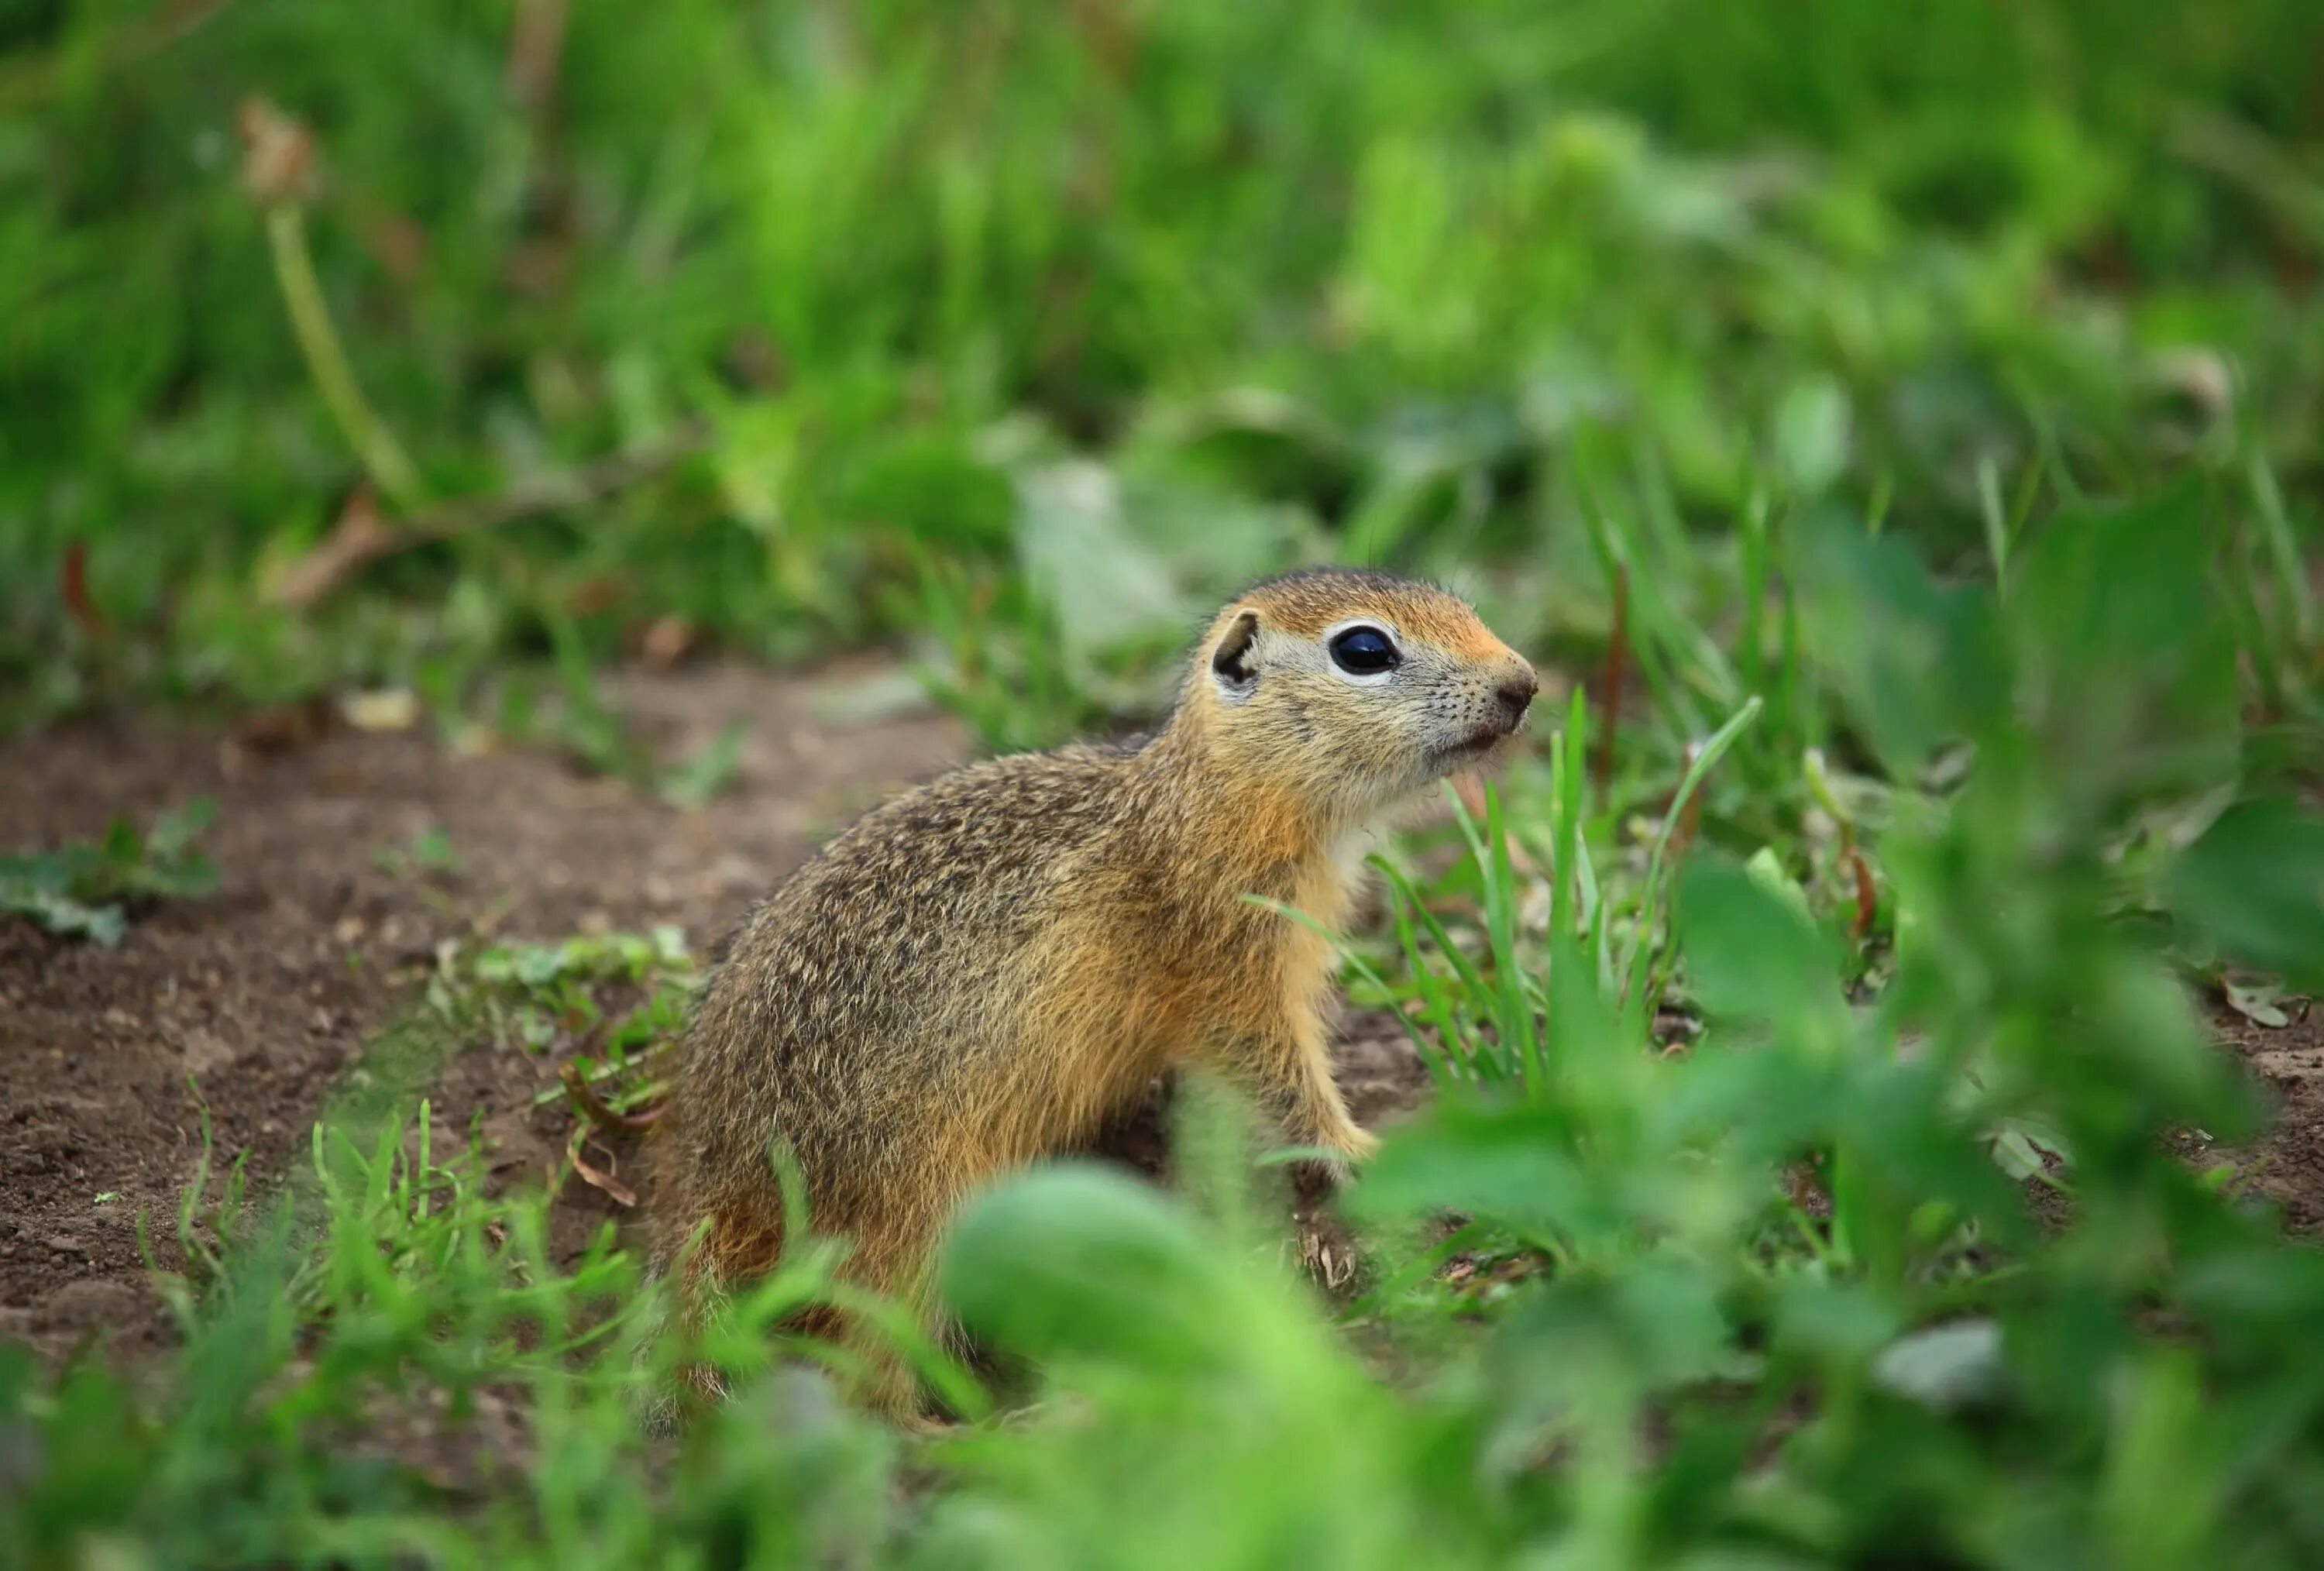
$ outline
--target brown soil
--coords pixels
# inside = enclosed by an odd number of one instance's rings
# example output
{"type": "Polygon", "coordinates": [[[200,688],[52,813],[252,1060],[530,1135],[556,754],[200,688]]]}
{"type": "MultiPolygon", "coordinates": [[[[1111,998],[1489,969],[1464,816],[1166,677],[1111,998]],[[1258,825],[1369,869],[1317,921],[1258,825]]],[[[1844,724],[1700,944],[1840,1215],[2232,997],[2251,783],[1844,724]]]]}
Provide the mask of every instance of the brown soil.
{"type": "MultiPolygon", "coordinates": [[[[48,937],[21,920],[0,919],[0,1330],[53,1356],[100,1333],[124,1355],[166,1342],[170,1323],[149,1285],[137,1228],[146,1215],[160,1264],[173,1265],[176,1207],[200,1160],[200,1114],[208,1107],[219,1153],[250,1152],[254,1177],[270,1180],[296,1168],[314,1122],[410,996],[409,975],[445,940],[484,930],[510,938],[558,939],[576,931],[677,923],[698,948],[715,944],[747,904],[861,806],[957,758],[964,744],[951,725],[920,711],[862,717],[879,667],[838,668],[811,679],[722,666],[609,681],[606,696],[673,757],[690,754],[738,719],[750,729],[734,788],[703,809],[684,812],[531,751],[463,755],[419,732],[374,733],[308,725],[244,727],[238,739],[140,719],[88,724],[0,744],[0,853],[97,836],[116,814],[140,822],[199,795],[216,799],[219,817],[201,843],[221,870],[219,893],[141,912],[116,950],[48,937]],[[416,872],[387,855],[440,830],[460,860],[454,873],[416,872]]],[[[2324,1021],[2303,1016],[2275,1030],[2224,1015],[2221,1033],[2278,1093],[2283,1110],[2253,1180],[2300,1227],[2324,1226],[2324,1021]]],[[[440,1127],[482,1121],[497,1170],[548,1172],[569,1118],[530,1106],[557,1063],[512,1049],[456,1058],[429,1087],[440,1127]]],[[[1343,1023],[1336,1058],[1359,1122],[1378,1126],[1421,1101],[1427,1077],[1391,1021],[1357,1014],[1343,1023]]],[[[1105,1153],[1156,1172],[1165,1165],[1158,1094],[1101,1141],[1105,1153]]],[[[569,1245],[625,1211],[601,1192],[569,1180],[558,1199],[559,1230],[569,1245]]],[[[595,1148],[592,1160],[635,1180],[634,1151],[622,1141],[595,1148]]]]}
{"type": "Polygon", "coordinates": [[[2269,1136],[2255,1152],[2209,1152],[2211,1161],[2234,1160],[2249,1184],[2249,1192],[2281,1208],[2287,1224],[2304,1233],[2324,1232],[2324,1011],[2303,1002],[2285,1001],[2288,1025],[2268,1028],[2219,1005],[2212,1013],[2220,1039],[2241,1054],[2276,1104],[2269,1136]]]}
{"type": "MultiPolygon", "coordinates": [[[[926,714],[849,724],[821,714],[876,671],[844,669],[814,681],[724,667],[610,682],[607,697],[673,756],[690,756],[735,719],[751,728],[733,790],[700,811],[684,812],[534,752],[462,756],[419,732],[374,733],[300,724],[244,726],[239,740],[141,721],[88,724],[0,745],[0,852],[99,836],[116,814],[137,822],[204,795],[219,809],[201,845],[219,867],[216,896],[162,904],[137,917],[115,950],[47,936],[20,919],[0,919],[0,1329],[53,1354],[100,1329],[130,1354],[168,1336],[168,1318],[149,1289],[136,1229],[144,1213],[161,1264],[174,1263],[177,1206],[200,1158],[200,1111],[207,1105],[222,1157],[248,1150],[254,1178],[282,1175],[302,1156],[315,1118],[409,993],[405,975],[444,941],[484,929],[506,938],[557,939],[583,929],[677,923],[695,945],[713,944],[749,902],[869,799],[936,772],[962,751],[954,728],[926,714]],[[431,829],[444,833],[461,864],[456,874],[419,873],[383,859],[431,829]]],[[[512,1049],[459,1058],[434,1088],[436,1118],[457,1130],[481,1111],[501,1166],[541,1166],[563,1120],[526,1114],[533,1092],[552,1083],[555,1063],[512,1049]]],[[[600,1195],[572,1185],[576,1236],[614,1210],[600,1195]]]]}

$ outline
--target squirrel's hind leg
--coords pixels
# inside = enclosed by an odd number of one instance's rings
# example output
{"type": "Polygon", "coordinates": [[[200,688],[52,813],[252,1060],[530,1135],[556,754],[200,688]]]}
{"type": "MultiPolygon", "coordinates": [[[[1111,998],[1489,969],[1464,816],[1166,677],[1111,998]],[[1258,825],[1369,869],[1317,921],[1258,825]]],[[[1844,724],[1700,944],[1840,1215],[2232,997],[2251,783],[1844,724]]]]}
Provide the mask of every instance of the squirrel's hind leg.
{"type": "Polygon", "coordinates": [[[894,1322],[899,1318],[945,1354],[956,1356],[962,1352],[960,1334],[940,1309],[936,1287],[936,1252],[942,1231],[941,1216],[916,1215],[887,1218],[884,1225],[862,1230],[840,1273],[851,1288],[878,1296],[890,1312],[881,1317],[839,1311],[834,1339],[853,1368],[850,1386],[854,1400],[863,1407],[908,1429],[929,1428],[927,1389],[913,1357],[899,1343],[894,1322]]]}
{"type": "MultiPolygon", "coordinates": [[[[835,1223],[831,1231],[850,1240],[849,1252],[837,1267],[836,1279],[852,1293],[875,1297],[886,1312],[868,1314],[842,1303],[817,1303],[791,1316],[779,1329],[830,1342],[840,1354],[840,1377],[859,1406],[900,1424],[916,1425],[922,1412],[925,1395],[919,1372],[894,1333],[899,1317],[948,1352],[958,1352],[956,1334],[936,1309],[935,1254],[943,1220],[941,1214],[916,1207],[905,1212],[835,1223]]],[[[714,1208],[697,1247],[675,1266],[676,1329],[691,1351],[735,1298],[779,1267],[783,1248],[782,1216],[748,1206],[714,1208]]],[[[681,1400],[706,1405],[724,1400],[732,1385],[731,1372],[697,1358],[686,1365],[679,1382],[681,1400]]]]}

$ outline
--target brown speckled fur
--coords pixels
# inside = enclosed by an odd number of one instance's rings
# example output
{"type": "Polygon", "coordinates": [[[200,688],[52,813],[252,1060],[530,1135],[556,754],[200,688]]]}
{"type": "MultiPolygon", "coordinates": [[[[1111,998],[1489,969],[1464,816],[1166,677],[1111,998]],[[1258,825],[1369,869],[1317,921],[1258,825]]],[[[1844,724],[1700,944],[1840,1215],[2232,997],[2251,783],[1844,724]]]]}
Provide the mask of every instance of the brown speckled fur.
{"type": "MultiPolygon", "coordinates": [[[[1335,929],[1345,918],[1369,836],[1449,773],[1479,766],[1521,721],[1535,674],[1457,599],[1434,587],[1376,573],[1312,569],[1254,587],[1222,611],[1199,645],[1174,716],[1143,744],[1007,757],[963,768],[880,807],[838,836],[747,917],[706,990],[676,1077],[671,1113],[659,1139],[663,1267],[706,1222],[702,1246],[680,1268],[680,1297],[690,1313],[772,1267],[781,1251],[782,1207],[768,1151],[779,1138],[797,1158],[816,1229],[853,1239],[852,1278],[926,1308],[933,1245],[958,1202],[991,1178],[1082,1139],[1171,1066],[1195,1061],[1222,1071],[1277,1120],[1286,1140],[1361,1159],[1375,1142],[1350,1121],[1329,1074],[1323,1023],[1333,959],[1323,938],[1240,897],[1267,895],[1335,929]],[[1358,686],[1333,671],[1323,636],[1351,620],[1389,630],[1403,659],[1388,683],[1358,686]],[[1232,677],[1213,669],[1219,649],[1246,646],[1232,677]]],[[[902,1412],[917,1393],[891,1365],[871,1398],[902,1412]]]]}

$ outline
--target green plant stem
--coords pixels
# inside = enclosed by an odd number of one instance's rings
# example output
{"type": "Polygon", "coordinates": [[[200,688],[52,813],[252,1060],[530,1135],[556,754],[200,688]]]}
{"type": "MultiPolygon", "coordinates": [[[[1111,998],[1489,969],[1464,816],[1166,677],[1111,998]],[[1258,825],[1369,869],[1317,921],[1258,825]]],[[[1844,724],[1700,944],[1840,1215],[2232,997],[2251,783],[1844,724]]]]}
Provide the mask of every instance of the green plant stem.
{"type": "Polygon", "coordinates": [[[1659,906],[1664,862],[1675,826],[1682,820],[1687,804],[1710,772],[1746,728],[1756,720],[1762,707],[1762,700],[1754,695],[1706,743],[1686,772],[1664,818],[1650,855],[1646,883],[1621,966],[1620,1007],[1627,1011],[1632,1003],[1632,985],[1659,906]]]}
{"type": "Polygon", "coordinates": [[[2308,578],[2286,513],[2282,491],[2261,449],[2255,443],[2246,453],[2246,474],[2272,564],[2290,615],[2293,636],[2300,649],[2306,650],[2314,638],[2315,609],[2308,578]]]}
{"type": "Polygon", "coordinates": [[[330,318],[309,252],[301,208],[295,202],[280,202],[267,209],[267,228],[278,282],[307,366],[335,421],[380,493],[399,511],[411,513],[425,505],[429,498],[420,475],[388,429],[365,401],[330,318]]]}
{"type": "Polygon", "coordinates": [[[1990,458],[1980,459],[1977,467],[1977,481],[1980,509],[1997,587],[2006,588],[2010,539],[2008,522],[2002,500],[1998,471],[1990,458]]]}

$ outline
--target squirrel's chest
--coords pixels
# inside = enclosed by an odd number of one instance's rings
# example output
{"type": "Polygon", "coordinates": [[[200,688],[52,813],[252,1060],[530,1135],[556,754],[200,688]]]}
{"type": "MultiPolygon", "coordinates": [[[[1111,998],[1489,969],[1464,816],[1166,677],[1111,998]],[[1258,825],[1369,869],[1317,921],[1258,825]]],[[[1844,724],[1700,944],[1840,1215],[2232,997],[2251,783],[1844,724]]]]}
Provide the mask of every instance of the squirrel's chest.
{"type": "Polygon", "coordinates": [[[1308,997],[1326,984],[1334,971],[1333,935],[1341,932],[1370,873],[1364,860],[1376,842],[1369,836],[1350,838],[1281,870],[1264,892],[1265,904],[1237,898],[1232,920],[1219,925],[1197,964],[1215,996],[1271,1005],[1286,997],[1308,997]]]}
{"type": "Polygon", "coordinates": [[[1336,928],[1344,919],[1347,910],[1355,904],[1373,874],[1367,861],[1387,838],[1385,830],[1366,825],[1348,830],[1331,842],[1327,857],[1329,874],[1333,885],[1327,897],[1335,909],[1329,921],[1336,928]]]}

